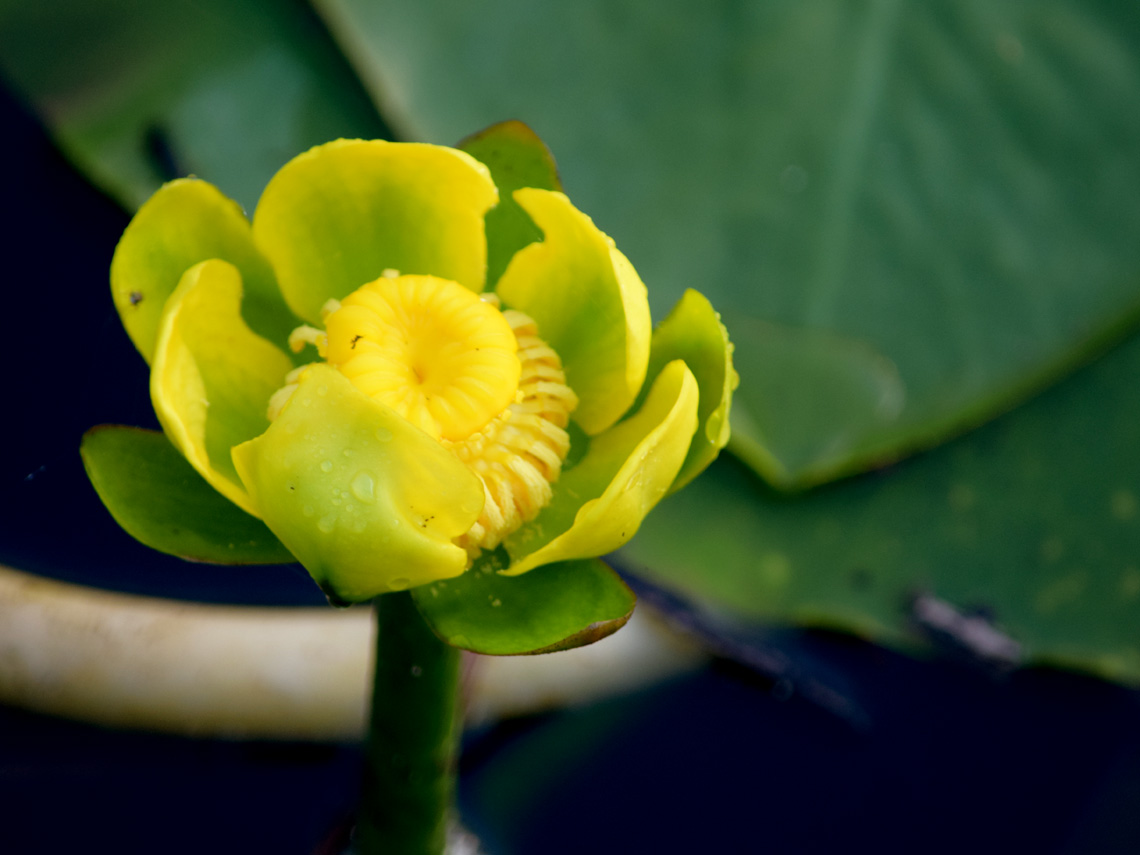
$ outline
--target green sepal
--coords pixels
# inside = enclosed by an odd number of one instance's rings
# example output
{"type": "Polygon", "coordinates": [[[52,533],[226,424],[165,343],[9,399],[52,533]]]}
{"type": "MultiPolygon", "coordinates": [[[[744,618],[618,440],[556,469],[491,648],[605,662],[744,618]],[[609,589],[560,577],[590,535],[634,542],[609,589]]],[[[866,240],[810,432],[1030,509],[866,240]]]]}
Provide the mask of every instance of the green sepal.
{"type": "Polygon", "coordinates": [[[492,289],[516,252],[531,243],[542,240],[542,232],[512,197],[513,190],[525,187],[561,191],[562,187],[553,156],[541,138],[527,125],[517,120],[509,120],[491,126],[464,139],[457,147],[471,155],[488,167],[500,194],[499,204],[487,213],[485,220],[487,243],[487,287],[492,289]]]}
{"type": "MultiPolygon", "coordinates": [[[[680,472],[670,488],[670,492],[680,489],[703,471],[716,457],[729,440],[730,431],[729,418],[733,393],[739,382],[732,360],[733,346],[717,312],[703,295],[689,288],[667,317],[653,332],[648,370],[642,399],[661,370],[674,359],[682,359],[693,373],[699,387],[698,428],[680,472]]],[[[640,399],[635,405],[635,410],[642,404],[640,399]]]]}
{"type": "Polygon", "coordinates": [[[261,521],[247,514],[211,487],[190,465],[161,432],[114,425],[101,425],[87,431],[79,448],[89,478],[104,505],[118,523],[132,537],[151,548],[189,560],[222,564],[277,564],[297,561],[261,521]]]}
{"type": "Polygon", "coordinates": [[[508,560],[503,551],[485,552],[470,570],[459,577],[416,588],[411,592],[422,615],[438,636],[453,647],[491,655],[538,654],[588,645],[615,632],[629,620],[637,597],[611,568],[596,558],[550,564],[518,577],[504,577],[499,571],[505,568],[508,560]]]}

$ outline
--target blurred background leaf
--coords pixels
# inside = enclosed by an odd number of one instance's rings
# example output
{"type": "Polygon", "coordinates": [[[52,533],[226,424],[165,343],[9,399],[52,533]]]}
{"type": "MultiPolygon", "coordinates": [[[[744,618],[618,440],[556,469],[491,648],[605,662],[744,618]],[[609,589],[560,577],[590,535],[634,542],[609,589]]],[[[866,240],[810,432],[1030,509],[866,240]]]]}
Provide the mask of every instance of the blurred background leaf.
{"type": "Polygon", "coordinates": [[[994,415],[1084,357],[1093,341],[1134,322],[1140,302],[1140,159],[1140,7],[1111,0],[969,0],[938,4],[884,0],[842,3],[651,0],[581,0],[535,4],[520,0],[314,0],[389,119],[404,136],[445,144],[504,117],[523,117],[556,152],[568,194],[619,242],[649,284],[656,317],[662,317],[687,286],[702,290],[724,314],[736,339],[749,335],[748,318],[825,330],[862,342],[895,365],[904,396],[890,417],[866,420],[856,412],[852,430],[840,438],[827,423],[803,426],[829,438],[806,458],[798,438],[758,432],[814,379],[815,354],[796,364],[742,360],[738,434],[765,447],[778,464],[762,471],[781,486],[815,483],[924,446],[994,415]]]}
{"type": "Polygon", "coordinates": [[[192,173],[209,179],[251,212],[267,180],[287,160],[310,147],[339,136],[388,137],[388,131],[356,77],[307,5],[296,0],[268,3],[251,0],[97,0],[46,0],[34,3],[0,0],[0,71],[34,104],[64,150],[95,182],[129,208],[138,207],[163,181],[192,173]]]}

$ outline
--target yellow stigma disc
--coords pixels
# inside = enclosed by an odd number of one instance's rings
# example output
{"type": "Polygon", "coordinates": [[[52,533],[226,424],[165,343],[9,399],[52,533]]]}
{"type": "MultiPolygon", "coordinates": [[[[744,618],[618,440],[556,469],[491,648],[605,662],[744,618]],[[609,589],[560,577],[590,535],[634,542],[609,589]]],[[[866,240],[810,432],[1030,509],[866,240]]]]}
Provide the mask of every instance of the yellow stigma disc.
{"type": "Polygon", "coordinates": [[[500,311],[458,283],[430,276],[406,275],[376,279],[353,292],[326,318],[327,344],[326,359],[366,394],[387,405],[433,437],[455,442],[468,438],[501,414],[516,398],[521,371],[515,335],[500,311]]]}

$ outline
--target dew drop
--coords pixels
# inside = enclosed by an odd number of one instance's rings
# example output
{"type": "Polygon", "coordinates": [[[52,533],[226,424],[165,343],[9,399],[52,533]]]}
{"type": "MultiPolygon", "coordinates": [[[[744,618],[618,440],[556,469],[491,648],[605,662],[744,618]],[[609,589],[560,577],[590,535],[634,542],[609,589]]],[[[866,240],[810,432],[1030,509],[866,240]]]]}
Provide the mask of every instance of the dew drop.
{"type": "Polygon", "coordinates": [[[401,591],[407,589],[410,585],[410,579],[400,577],[392,579],[388,582],[389,589],[393,591],[401,591]]]}
{"type": "Polygon", "coordinates": [[[383,442],[389,442],[392,438],[392,434],[389,429],[382,427],[375,430],[375,436],[378,441],[383,442]]]}
{"type": "Polygon", "coordinates": [[[422,667],[417,665],[413,665],[410,670],[412,677],[419,677],[422,675],[423,671],[422,667]]]}
{"type": "Polygon", "coordinates": [[[374,501],[374,481],[371,475],[366,472],[359,472],[355,477],[351,483],[351,491],[360,501],[369,502],[374,501]]]}
{"type": "Polygon", "coordinates": [[[308,517],[312,517],[315,513],[315,509],[310,505],[305,505],[303,508],[303,512],[304,516],[308,517]]]}
{"type": "Polygon", "coordinates": [[[335,516],[330,514],[323,517],[318,521],[318,528],[321,532],[328,533],[332,532],[335,526],[336,518],[335,516]]]}
{"type": "Polygon", "coordinates": [[[328,392],[328,388],[325,384],[318,387],[317,392],[319,396],[326,396],[328,392]]]}
{"type": "Polygon", "coordinates": [[[333,467],[332,462],[327,460],[321,462],[320,467],[323,472],[327,473],[331,471],[333,467]]]}
{"type": "Polygon", "coordinates": [[[491,601],[491,607],[497,608],[502,605],[501,599],[496,598],[491,601]]]}

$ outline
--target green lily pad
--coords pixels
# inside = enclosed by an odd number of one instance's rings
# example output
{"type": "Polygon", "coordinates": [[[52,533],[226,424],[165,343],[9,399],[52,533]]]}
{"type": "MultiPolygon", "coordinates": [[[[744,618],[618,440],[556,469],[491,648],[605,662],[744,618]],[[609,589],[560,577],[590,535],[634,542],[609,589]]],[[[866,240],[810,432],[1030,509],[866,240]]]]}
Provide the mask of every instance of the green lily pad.
{"type": "Polygon", "coordinates": [[[136,539],[153,549],[191,560],[223,564],[266,564],[293,563],[295,558],[260,521],[241,510],[212,488],[190,465],[161,432],[104,424],[85,433],[80,449],[87,473],[100,498],[119,525],[136,539]]]}
{"type": "Polygon", "coordinates": [[[489,168],[500,195],[499,205],[486,215],[487,245],[488,252],[487,288],[492,289],[510,260],[519,249],[543,238],[541,231],[513,198],[512,191],[524,187],[535,187],[548,190],[562,190],[553,156],[539,137],[524,123],[514,120],[498,123],[465,139],[457,146],[482,162],[489,168]]]}
{"type": "Polygon", "coordinates": [[[906,392],[896,365],[862,341],[850,339],[824,330],[785,327],[742,316],[727,318],[734,331],[735,362],[751,367],[749,381],[736,390],[730,449],[772,484],[788,490],[825,479],[834,473],[840,461],[850,460],[851,449],[869,431],[892,424],[905,406],[906,392]]]}
{"type": "Polygon", "coordinates": [[[1140,372],[1140,336],[1024,406],[953,442],[894,466],[792,497],[772,490],[731,457],[721,457],[705,475],[658,506],[622,555],[648,578],[678,592],[716,604],[742,618],[787,621],[845,629],[895,646],[913,647],[918,626],[941,633],[957,624],[977,638],[979,627],[986,627],[987,644],[1006,635],[1002,646],[1028,662],[1060,664],[1140,685],[1140,454],[1136,433],[1140,408],[1134,380],[1140,372]]]}
{"type": "MultiPolygon", "coordinates": [[[[718,309],[789,326],[815,328],[861,342],[894,364],[907,395],[892,420],[860,419],[841,450],[823,462],[772,444],[788,485],[820,481],[932,443],[1001,412],[1085,359],[1099,337],[1135,321],[1140,298],[1140,41],[1140,6],[1115,0],[962,0],[952,3],[899,2],[706,4],[652,0],[580,0],[537,4],[513,0],[464,5],[442,0],[315,0],[335,36],[351,46],[356,66],[389,117],[407,137],[443,143],[510,115],[524,118],[556,152],[567,192],[631,258],[647,284],[659,318],[688,286],[704,292],[718,309]]],[[[762,377],[763,366],[740,359],[742,389],[762,377]]],[[[750,403],[743,397],[734,413],[747,417],[750,403]]]]}
{"type": "Polygon", "coordinates": [[[483,654],[504,655],[544,653],[584,646],[614,633],[629,620],[637,598],[610,567],[595,559],[570,561],[546,565],[516,577],[505,577],[496,572],[508,564],[505,554],[499,551],[484,554],[472,569],[459,577],[413,589],[414,599],[424,618],[436,634],[452,646],[483,654]]]}
{"type": "Polygon", "coordinates": [[[35,3],[0,0],[0,70],[42,114],[65,153],[98,184],[130,209],[138,206],[165,180],[192,173],[211,181],[250,211],[271,175],[293,155],[337,136],[379,138],[388,133],[354,75],[315,18],[303,3],[261,3],[254,0],[95,0],[47,0],[35,3]]]}

